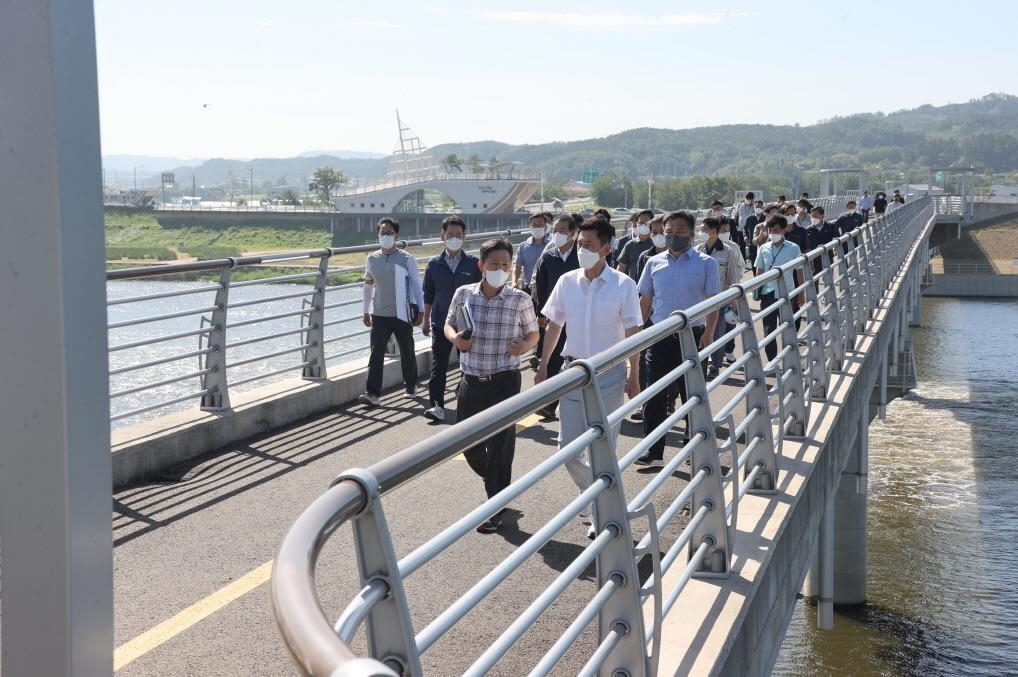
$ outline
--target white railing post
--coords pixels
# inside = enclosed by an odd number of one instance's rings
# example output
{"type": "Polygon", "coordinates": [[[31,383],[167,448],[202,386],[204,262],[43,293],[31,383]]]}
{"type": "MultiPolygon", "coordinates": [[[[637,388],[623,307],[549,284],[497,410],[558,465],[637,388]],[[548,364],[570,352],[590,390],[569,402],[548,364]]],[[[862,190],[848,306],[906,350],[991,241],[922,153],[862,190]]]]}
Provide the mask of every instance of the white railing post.
{"type": "MultiPolygon", "coordinates": [[[[619,587],[598,613],[598,635],[599,643],[604,641],[610,632],[622,630],[622,637],[600,674],[642,677],[650,673],[650,660],[645,648],[645,628],[639,576],[633,551],[633,539],[628,508],[615,449],[614,437],[607,425],[607,414],[598,386],[598,378],[594,368],[585,361],[580,360],[572,364],[587,369],[590,379],[581,394],[587,427],[600,427],[602,435],[589,445],[591,470],[593,479],[606,478],[610,486],[595,498],[592,521],[597,534],[610,529],[614,536],[611,542],[597,557],[596,573],[598,590],[613,581],[619,587]]],[[[658,580],[654,584],[660,587],[662,581],[658,580]]],[[[654,520],[652,515],[650,521],[652,530],[654,520]]]]}
{"type": "MultiPolygon", "coordinates": [[[[802,269],[807,281],[805,288],[806,308],[803,318],[809,325],[806,333],[807,349],[807,360],[809,387],[809,399],[822,401],[826,399],[828,381],[825,354],[825,341],[816,282],[812,280],[814,275],[811,261],[807,260],[804,264],[802,269]]],[[[820,258],[825,258],[827,253],[821,253],[820,258]]]]}
{"type": "Polygon", "coordinates": [[[798,337],[794,322],[791,292],[783,273],[776,279],[777,289],[777,297],[779,301],[784,300],[778,310],[779,325],[783,327],[780,333],[782,344],[781,349],[790,348],[780,360],[780,365],[776,370],[776,379],[775,386],[779,400],[779,411],[782,415],[779,425],[783,427],[789,413],[796,419],[787,432],[787,436],[798,437],[804,436],[807,423],[807,415],[802,388],[802,367],[798,344],[798,337]],[[785,380],[785,373],[792,372],[789,378],[785,380]],[[789,401],[784,401],[791,394],[789,401]]]}
{"type": "Polygon", "coordinates": [[[333,485],[345,480],[357,482],[366,493],[366,508],[352,520],[353,532],[361,583],[363,587],[373,582],[381,582],[389,593],[372,607],[365,621],[369,654],[401,676],[422,675],[418,652],[402,581],[381,502],[381,488],[375,476],[366,470],[354,469],[344,473],[334,481],[333,485]]]}
{"type": "Polygon", "coordinates": [[[205,355],[203,368],[209,370],[202,378],[202,389],[208,391],[201,398],[201,410],[221,410],[230,408],[226,363],[227,355],[226,332],[228,309],[228,300],[232,267],[222,269],[214,303],[215,309],[208,320],[202,315],[201,322],[209,321],[209,331],[205,334],[199,334],[199,349],[203,348],[202,341],[209,350],[205,355]]]}
{"type": "Polygon", "coordinates": [[[823,295],[827,301],[824,310],[827,317],[825,333],[829,339],[830,351],[830,371],[841,371],[843,365],[845,346],[847,340],[845,323],[842,317],[838,288],[834,281],[833,266],[833,258],[840,249],[840,244],[825,253],[823,259],[823,276],[824,290],[823,295]]]}
{"type": "Polygon", "coordinates": [[[726,516],[726,506],[722,483],[722,475],[712,410],[706,387],[706,380],[700,364],[699,348],[692,329],[688,320],[679,334],[680,346],[684,360],[694,359],[696,364],[684,375],[686,385],[687,399],[698,398],[699,402],[688,415],[689,426],[688,437],[691,442],[697,434],[706,438],[694,448],[690,460],[691,477],[702,470],[708,475],[693,491],[690,504],[690,514],[695,514],[702,506],[708,509],[706,516],[694,530],[688,545],[689,557],[693,556],[703,543],[709,545],[694,577],[726,577],[730,576],[732,535],[726,516]]]}
{"type": "Polygon", "coordinates": [[[308,303],[308,314],[301,316],[301,322],[307,321],[307,330],[304,335],[303,368],[302,377],[308,380],[319,380],[327,377],[325,359],[324,326],[325,288],[326,290],[330,255],[321,257],[319,265],[319,272],[315,280],[315,291],[308,303]]]}
{"type": "Polygon", "coordinates": [[[745,379],[747,383],[754,382],[754,386],[746,396],[746,416],[755,415],[745,433],[745,443],[747,447],[755,438],[760,440],[745,461],[743,480],[757,465],[761,467],[753,492],[772,493],[778,481],[778,469],[770,420],[766,381],[763,366],[764,355],[759,345],[756,333],[752,325],[752,312],[744,290],[738,302],[740,321],[746,321],[751,324],[740,334],[743,353],[751,356],[744,366],[745,379]]]}

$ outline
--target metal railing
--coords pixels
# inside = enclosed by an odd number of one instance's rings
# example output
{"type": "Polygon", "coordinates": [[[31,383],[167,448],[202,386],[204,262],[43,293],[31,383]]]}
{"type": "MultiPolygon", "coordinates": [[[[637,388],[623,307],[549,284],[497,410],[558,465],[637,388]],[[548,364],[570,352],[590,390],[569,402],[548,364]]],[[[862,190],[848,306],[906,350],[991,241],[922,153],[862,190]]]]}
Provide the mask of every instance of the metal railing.
{"type": "Polygon", "coordinates": [[[157,212],[228,212],[251,213],[287,213],[338,214],[337,210],[331,203],[326,205],[291,205],[251,203],[245,204],[171,204],[163,203],[153,209],[157,212]]]}
{"type": "Polygon", "coordinates": [[[933,215],[933,203],[924,197],[792,261],[672,316],[590,359],[577,361],[558,375],[369,467],[346,472],[298,518],[279,547],[270,588],[277,625],[297,667],[308,675],[419,675],[421,655],[592,501],[595,538],[495,641],[482,649],[465,674],[482,675],[494,665],[591,562],[596,562],[596,591],[558,639],[553,637],[531,674],[547,675],[595,618],[598,640],[581,674],[655,675],[663,621],[692,577],[728,577],[741,499],[748,493],[774,494],[782,440],[805,434],[814,403],[825,400],[829,379],[841,366],[902,267],[925,243],[921,238],[933,215]],[[580,390],[589,428],[503,490],[397,561],[380,498],[575,389],[580,390]],[[416,634],[402,583],[488,518],[534,487],[578,452],[588,448],[593,483],[416,634]],[[672,372],[612,412],[605,409],[597,387],[602,374],[662,339],[677,334],[685,360],[672,372]],[[316,562],[325,542],[345,523],[352,526],[362,589],[333,624],[323,613],[316,591],[316,562]],[[653,432],[619,459],[609,430],[679,378],[686,378],[687,398],[653,432]],[[688,415],[688,442],[635,497],[626,496],[623,474],[642,453],[688,415]],[[740,319],[733,329],[698,351],[692,327],[697,320],[734,303],[740,319]],[[741,341],[742,355],[713,381],[707,382],[698,364],[733,337],[741,341]],[[723,404],[710,401],[726,378],[741,369],[746,384],[723,404]],[[676,495],[669,494],[664,482],[688,459],[690,482],[676,495]],[[755,290],[776,284],[776,302],[757,311],[748,303],[755,290]],[[361,625],[365,626],[368,656],[357,656],[350,643],[361,625]],[[688,507],[688,523],[670,543],[662,537],[688,507]],[[649,557],[652,574],[642,583],[636,564],[649,557]],[[778,315],[774,331],[761,330],[763,318],[778,315]],[[667,507],[657,516],[653,499],[665,499],[667,507]],[[768,346],[774,346],[774,358],[764,356],[768,346]]]}
{"type": "MultiPolygon", "coordinates": [[[[132,423],[175,407],[200,405],[203,410],[229,409],[231,389],[286,375],[296,375],[309,380],[327,379],[327,365],[368,350],[370,330],[361,326],[362,282],[330,284],[335,275],[363,271],[363,265],[335,266],[330,263],[336,255],[376,251],[378,244],[362,245],[149,266],[106,271],[107,282],[179,279],[182,274],[218,274],[218,282],[196,282],[191,286],[138,294],[132,289],[116,289],[123,296],[108,298],[111,420],[132,423]],[[242,282],[231,277],[240,268],[288,265],[299,270],[242,282]]],[[[477,242],[498,235],[514,237],[526,231],[504,230],[469,233],[466,240],[477,242]]],[[[442,243],[437,239],[398,241],[398,246],[408,250],[442,243]]]]}

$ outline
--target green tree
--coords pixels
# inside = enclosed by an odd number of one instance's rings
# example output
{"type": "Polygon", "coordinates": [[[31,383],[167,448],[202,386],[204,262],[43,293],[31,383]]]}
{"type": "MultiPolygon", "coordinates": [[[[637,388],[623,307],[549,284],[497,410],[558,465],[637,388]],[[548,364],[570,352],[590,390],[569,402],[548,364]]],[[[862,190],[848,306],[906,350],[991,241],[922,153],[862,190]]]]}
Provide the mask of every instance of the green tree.
{"type": "Polygon", "coordinates": [[[280,199],[283,204],[296,206],[300,204],[299,195],[291,188],[285,188],[280,195],[280,199]]]}
{"type": "Polygon", "coordinates": [[[463,160],[455,153],[451,153],[442,160],[442,164],[448,173],[453,171],[462,172],[463,170],[462,166],[463,160]]]}
{"type": "Polygon", "coordinates": [[[632,185],[628,178],[621,178],[617,175],[604,175],[595,180],[591,187],[594,200],[598,205],[606,207],[617,207],[630,206],[632,193],[632,185]]]}
{"type": "Polygon", "coordinates": [[[471,155],[467,160],[467,162],[470,166],[471,172],[474,173],[479,173],[483,172],[483,168],[481,160],[479,156],[476,153],[471,155]]]}
{"type": "Polygon", "coordinates": [[[311,180],[308,184],[308,190],[316,193],[323,204],[329,203],[332,189],[349,181],[342,171],[338,171],[330,167],[323,167],[315,170],[311,180]]]}

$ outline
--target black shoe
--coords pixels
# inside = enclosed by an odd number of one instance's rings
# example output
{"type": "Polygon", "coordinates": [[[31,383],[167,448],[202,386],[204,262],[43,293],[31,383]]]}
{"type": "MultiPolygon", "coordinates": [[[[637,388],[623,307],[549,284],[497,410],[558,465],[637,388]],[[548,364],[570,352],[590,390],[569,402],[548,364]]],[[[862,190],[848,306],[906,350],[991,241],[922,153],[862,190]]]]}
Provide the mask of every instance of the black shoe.
{"type": "Polygon", "coordinates": [[[643,421],[643,414],[642,409],[638,409],[630,415],[630,419],[633,421],[643,421]]]}
{"type": "Polygon", "coordinates": [[[476,533],[487,534],[492,534],[498,531],[502,524],[501,515],[496,515],[481,523],[476,529],[476,533]]]}
{"type": "Polygon", "coordinates": [[[660,467],[664,465],[663,457],[654,455],[654,452],[648,451],[637,459],[635,464],[656,467],[660,467]]]}
{"type": "Polygon", "coordinates": [[[557,420],[556,412],[554,407],[549,406],[537,410],[536,413],[544,419],[547,420],[557,420]]]}
{"type": "Polygon", "coordinates": [[[719,373],[718,368],[712,366],[708,368],[706,379],[710,381],[718,377],[719,373]]]}

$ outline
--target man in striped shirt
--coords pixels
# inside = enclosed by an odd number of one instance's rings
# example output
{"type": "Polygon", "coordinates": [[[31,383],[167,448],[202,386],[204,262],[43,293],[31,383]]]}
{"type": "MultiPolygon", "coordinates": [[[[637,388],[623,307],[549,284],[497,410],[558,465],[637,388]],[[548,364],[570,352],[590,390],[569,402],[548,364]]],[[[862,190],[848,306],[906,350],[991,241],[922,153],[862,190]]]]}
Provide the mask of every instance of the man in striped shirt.
{"type": "MultiPolygon", "coordinates": [[[[485,241],[480,250],[481,282],[459,287],[454,293],[444,329],[445,335],[460,351],[460,367],[463,375],[457,393],[457,423],[519,393],[521,388],[520,355],[534,348],[539,337],[536,313],[530,296],[508,284],[513,252],[512,245],[504,238],[485,241]],[[472,324],[471,328],[464,325],[467,316],[472,324]]],[[[464,455],[471,469],[483,479],[487,496],[491,498],[510,484],[515,444],[515,427],[511,426],[466,451],[464,455]]],[[[478,533],[495,533],[501,525],[501,514],[495,514],[477,528],[478,533]]]]}

